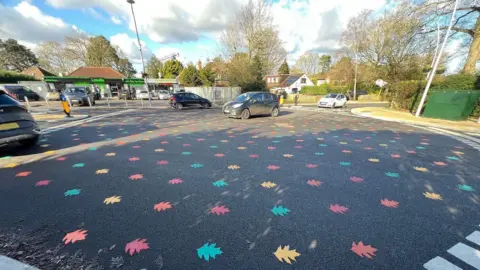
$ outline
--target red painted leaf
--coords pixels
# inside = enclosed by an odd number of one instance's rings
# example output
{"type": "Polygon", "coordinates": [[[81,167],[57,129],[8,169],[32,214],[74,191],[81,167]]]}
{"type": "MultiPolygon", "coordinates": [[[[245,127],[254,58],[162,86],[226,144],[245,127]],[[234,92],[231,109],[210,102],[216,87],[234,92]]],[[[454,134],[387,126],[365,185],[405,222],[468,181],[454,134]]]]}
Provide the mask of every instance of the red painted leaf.
{"type": "Polygon", "coordinates": [[[309,168],[316,168],[319,166],[315,164],[307,164],[306,167],[309,168]]]}
{"type": "Polygon", "coordinates": [[[25,177],[31,174],[33,172],[26,171],[25,172],[21,172],[16,174],[16,177],[25,177]]]}
{"type": "Polygon", "coordinates": [[[352,244],[352,246],[351,250],[359,256],[361,257],[365,257],[364,256],[370,259],[372,259],[372,256],[375,256],[375,252],[378,250],[375,248],[374,248],[370,245],[365,246],[363,243],[363,242],[360,241],[357,245],[354,241],[352,244]]]}
{"type": "Polygon", "coordinates": [[[351,177],[350,178],[350,179],[352,182],[359,183],[364,181],[364,179],[359,177],[353,176],[351,177]]]}
{"type": "Polygon", "coordinates": [[[274,165],[269,165],[267,168],[267,169],[272,170],[274,171],[279,169],[281,167],[274,165]]]}
{"type": "Polygon", "coordinates": [[[162,141],[161,144],[168,144],[168,141],[162,141]]]}
{"type": "Polygon", "coordinates": [[[165,165],[170,163],[166,160],[160,160],[162,161],[158,161],[157,164],[160,165],[165,165]]]}
{"type": "Polygon", "coordinates": [[[172,207],[170,203],[171,202],[161,202],[159,203],[154,205],[154,210],[158,211],[159,212],[164,211],[168,209],[171,209],[172,207]]]}
{"type": "Polygon", "coordinates": [[[149,249],[149,245],[150,244],[146,243],[147,239],[143,239],[137,238],[139,239],[134,240],[131,242],[127,243],[125,248],[125,252],[131,254],[129,255],[133,255],[135,252],[140,253],[140,251],[149,249]]]}
{"type": "Polygon", "coordinates": [[[69,243],[74,243],[77,241],[85,240],[85,239],[88,234],[85,234],[89,231],[85,230],[76,230],[76,231],[68,233],[66,235],[63,239],[63,240],[65,243],[65,245],[69,243]]]}
{"type": "Polygon", "coordinates": [[[183,180],[179,179],[180,178],[176,178],[171,180],[170,179],[169,184],[179,184],[183,183],[183,180]]]}
{"type": "Polygon", "coordinates": [[[50,184],[51,180],[40,180],[42,181],[38,181],[35,185],[37,187],[42,186],[46,186],[50,184]]]}
{"type": "Polygon", "coordinates": [[[329,209],[333,212],[341,214],[343,214],[348,211],[348,207],[347,209],[346,207],[341,205],[336,204],[334,205],[330,205],[329,209]]]}
{"type": "Polygon", "coordinates": [[[139,180],[143,179],[143,174],[133,174],[135,175],[131,175],[129,178],[132,180],[139,180]]]}
{"type": "Polygon", "coordinates": [[[386,199],[382,199],[381,202],[381,204],[387,207],[392,208],[397,208],[399,206],[399,202],[391,200],[386,199]]]}
{"type": "Polygon", "coordinates": [[[444,162],[434,162],[435,165],[440,166],[445,166],[448,165],[444,162]]]}
{"type": "Polygon", "coordinates": [[[231,211],[225,206],[216,206],[211,209],[211,211],[212,213],[218,215],[224,215],[229,212],[231,211]]]}
{"type": "Polygon", "coordinates": [[[316,180],[308,180],[307,183],[308,184],[312,186],[320,186],[323,182],[316,180]]]}

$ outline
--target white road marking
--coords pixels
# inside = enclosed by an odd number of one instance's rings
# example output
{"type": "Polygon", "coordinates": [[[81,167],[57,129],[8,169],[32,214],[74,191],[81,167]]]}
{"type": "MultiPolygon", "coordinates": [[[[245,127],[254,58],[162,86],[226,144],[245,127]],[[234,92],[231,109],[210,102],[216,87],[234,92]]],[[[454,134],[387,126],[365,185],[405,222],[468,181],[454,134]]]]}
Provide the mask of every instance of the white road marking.
{"type": "Polygon", "coordinates": [[[430,270],[462,270],[462,268],[460,268],[446,260],[441,257],[438,256],[424,264],[424,268],[430,270]]]}
{"type": "Polygon", "coordinates": [[[128,110],[124,110],[106,114],[96,116],[73,122],[71,122],[64,124],[44,129],[40,133],[45,134],[51,133],[65,129],[83,124],[93,122],[102,119],[118,115],[123,114],[134,111],[137,111],[134,109],[130,109],[128,110]]]}
{"type": "Polygon", "coordinates": [[[468,240],[480,246],[480,231],[476,231],[474,232],[465,238],[468,240]]]}
{"type": "Polygon", "coordinates": [[[462,243],[457,243],[457,244],[448,250],[446,251],[458,258],[477,269],[480,269],[480,251],[470,247],[462,243]]]}

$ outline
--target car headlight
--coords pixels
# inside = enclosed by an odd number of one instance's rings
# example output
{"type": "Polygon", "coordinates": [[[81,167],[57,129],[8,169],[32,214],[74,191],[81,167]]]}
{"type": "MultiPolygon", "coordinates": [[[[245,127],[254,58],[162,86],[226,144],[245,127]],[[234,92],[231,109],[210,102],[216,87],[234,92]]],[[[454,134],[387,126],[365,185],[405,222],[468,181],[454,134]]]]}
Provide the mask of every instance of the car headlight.
{"type": "Polygon", "coordinates": [[[235,104],[231,107],[234,108],[238,108],[242,106],[244,104],[235,104]]]}

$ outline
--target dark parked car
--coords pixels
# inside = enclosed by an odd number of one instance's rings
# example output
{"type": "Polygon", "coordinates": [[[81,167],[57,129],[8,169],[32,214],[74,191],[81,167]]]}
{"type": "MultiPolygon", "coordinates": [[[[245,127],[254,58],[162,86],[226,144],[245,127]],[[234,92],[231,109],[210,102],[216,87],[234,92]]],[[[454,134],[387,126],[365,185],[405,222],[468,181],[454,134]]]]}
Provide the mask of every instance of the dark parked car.
{"type": "Polygon", "coordinates": [[[81,106],[84,105],[89,105],[89,103],[88,99],[90,99],[90,103],[95,106],[95,101],[94,94],[90,89],[89,87],[69,87],[64,91],[64,95],[69,99],[72,105],[77,104],[81,106]]]}
{"type": "Polygon", "coordinates": [[[192,107],[209,108],[213,105],[212,104],[209,100],[201,97],[195,94],[186,92],[178,92],[180,93],[176,93],[171,96],[169,102],[172,107],[180,110],[184,107],[192,107]]]}
{"type": "Polygon", "coordinates": [[[6,93],[6,91],[0,90],[0,145],[3,145],[18,142],[25,146],[33,146],[38,142],[40,135],[40,130],[38,125],[35,121],[32,116],[23,105],[6,93]]]}
{"type": "Polygon", "coordinates": [[[279,108],[279,101],[277,95],[271,93],[263,92],[250,92],[241,95],[231,102],[226,103],[223,107],[223,113],[229,117],[247,119],[254,115],[264,115],[268,114],[274,117],[278,116],[280,111],[279,108]]]}
{"type": "Polygon", "coordinates": [[[4,90],[7,94],[20,101],[25,101],[25,97],[27,97],[29,101],[36,101],[40,100],[40,96],[29,88],[19,85],[0,85],[0,90],[4,90]]]}
{"type": "MultiPolygon", "coordinates": [[[[358,97],[364,95],[368,95],[368,92],[365,90],[358,90],[357,89],[356,94],[358,100],[358,97]]],[[[346,94],[347,100],[353,99],[353,90],[348,90],[346,94]]]]}

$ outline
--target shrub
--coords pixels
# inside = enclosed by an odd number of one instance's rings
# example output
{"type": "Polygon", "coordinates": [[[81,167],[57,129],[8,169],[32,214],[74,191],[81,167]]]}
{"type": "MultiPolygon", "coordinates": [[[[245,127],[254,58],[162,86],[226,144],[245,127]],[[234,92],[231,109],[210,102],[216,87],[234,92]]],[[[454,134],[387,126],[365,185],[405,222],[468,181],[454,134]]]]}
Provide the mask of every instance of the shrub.
{"type": "Polygon", "coordinates": [[[424,89],[425,83],[424,81],[401,81],[393,84],[389,86],[389,93],[387,98],[391,101],[392,107],[397,109],[401,109],[413,111],[416,109],[421,98],[422,89],[424,89]]]}
{"type": "Polygon", "coordinates": [[[301,93],[307,95],[324,95],[330,92],[329,91],[330,86],[327,84],[323,84],[319,86],[305,86],[301,89],[301,93]]]}
{"type": "Polygon", "coordinates": [[[32,76],[26,75],[20,73],[3,70],[0,70],[0,83],[16,83],[19,81],[33,81],[37,80],[32,76]]]}
{"type": "Polygon", "coordinates": [[[263,81],[257,81],[244,84],[246,85],[241,86],[242,90],[242,93],[250,92],[263,91],[268,91],[267,85],[266,85],[265,81],[261,80],[263,81]]]}
{"type": "Polygon", "coordinates": [[[478,80],[477,76],[473,75],[463,74],[455,74],[457,75],[452,75],[438,78],[433,81],[431,89],[434,90],[471,90],[480,89],[480,85],[478,85],[478,80]]]}

